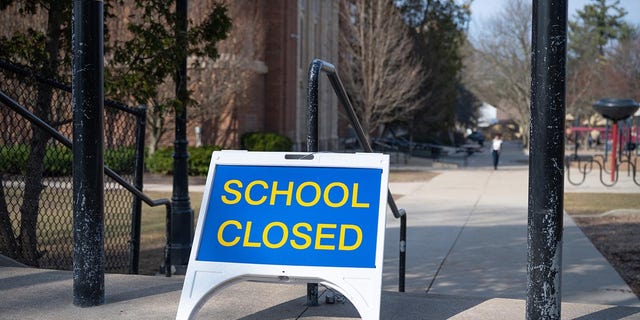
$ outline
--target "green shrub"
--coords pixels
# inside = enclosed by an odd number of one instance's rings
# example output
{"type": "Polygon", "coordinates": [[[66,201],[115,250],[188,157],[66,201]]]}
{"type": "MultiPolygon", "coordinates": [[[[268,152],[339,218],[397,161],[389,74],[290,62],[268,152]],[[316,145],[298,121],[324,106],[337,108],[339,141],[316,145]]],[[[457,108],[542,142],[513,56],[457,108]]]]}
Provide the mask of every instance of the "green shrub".
{"type": "MultiPolygon", "coordinates": [[[[44,176],[67,176],[72,174],[72,151],[64,146],[58,145],[47,147],[43,161],[44,171],[44,176]]],[[[0,147],[0,169],[3,173],[23,175],[26,174],[27,165],[30,152],[30,146],[23,144],[0,147]]]]}
{"type": "Polygon", "coordinates": [[[104,161],[105,165],[119,174],[133,174],[135,170],[135,149],[132,145],[127,147],[121,147],[114,149],[110,149],[104,150],[104,161]]]}
{"type": "MultiPolygon", "coordinates": [[[[68,176],[72,175],[72,167],[73,155],[72,150],[60,145],[48,147],[46,153],[44,162],[45,168],[45,176],[68,176]]],[[[135,149],[132,147],[121,147],[114,149],[108,149],[104,150],[103,160],[105,165],[119,174],[133,174],[135,167],[135,149]]]]}
{"type": "Polygon", "coordinates": [[[203,147],[188,147],[189,158],[188,163],[189,169],[189,175],[195,176],[199,175],[200,176],[207,175],[211,159],[211,154],[215,151],[221,150],[221,148],[216,146],[207,146],[203,147]]]}
{"type": "Polygon", "coordinates": [[[145,162],[147,170],[153,173],[169,174],[173,172],[173,158],[172,156],[173,152],[173,148],[165,148],[156,150],[151,156],[149,156],[145,162]]]}
{"type": "Polygon", "coordinates": [[[47,147],[44,160],[44,176],[68,176],[72,175],[72,167],[73,155],[72,150],[60,145],[47,147]]]}
{"type": "Polygon", "coordinates": [[[241,142],[242,148],[251,151],[291,151],[292,145],[292,141],[288,137],[274,133],[257,133],[248,133],[244,134],[241,138],[241,142]]]}
{"type": "MultiPolygon", "coordinates": [[[[48,146],[43,160],[45,176],[72,176],[72,167],[73,155],[72,150],[61,145],[48,146]]],[[[8,145],[0,146],[0,172],[8,174],[24,175],[31,147],[25,144],[18,145],[8,145]]],[[[119,174],[132,174],[135,169],[135,148],[130,146],[104,150],[104,161],[105,165],[119,174]]],[[[208,171],[212,152],[222,148],[215,146],[205,147],[188,147],[189,158],[188,165],[188,175],[206,175],[208,171]]],[[[173,173],[173,148],[165,148],[157,151],[150,157],[146,161],[147,170],[154,173],[169,174],[173,173]]]]}
{"type": "MultiPolygon", "coordinates": [[[[221,150],[221,148],[217,146],[207,146],[203,147],[188,147],[189,158],[188,163],[188,175],[206,175],[208,171],[211,158],[213,151],[221,150]]],[[[146,166],[149,171],[153,173],[168,174],[173,174],[173,148],[164,148],[158,150],[146,160],[146,166]]]]}
{"type": "MultiPolygon", "coordinates": [[[[68,176],[72,175],[72,168],[73,154],[71,149],[61,145],[56,145],[47,147],[43,161],[44,169],[44,176],[68,176]]],[[[19,145],[7,146],[0,147],[0,171],[9,174],[18,174],[22,175],[26,173],[26,168],[30,151],[30,147],[24,143],[19,145]]],[[[135,166],[135,149],[132,147],[121,147],[121,148],[106,150],[104,152],[104,163],[110,168],[120,174],[130,174],[134,172],[135,166]]]]}
{"type": "Polygon", "coordinates": [[[27,145],[4,145],[0,147],[0,172],[8,174],[24,174],[26,170],[26,165],[28,158],[30,150],[27,145]]]}

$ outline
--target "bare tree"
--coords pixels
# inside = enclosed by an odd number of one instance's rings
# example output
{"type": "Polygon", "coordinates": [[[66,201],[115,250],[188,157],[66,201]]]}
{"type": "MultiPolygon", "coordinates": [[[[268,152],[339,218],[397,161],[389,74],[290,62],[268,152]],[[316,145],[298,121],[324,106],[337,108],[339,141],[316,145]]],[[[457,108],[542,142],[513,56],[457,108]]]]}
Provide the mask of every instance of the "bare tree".
{"type": "Polygon", "coordinates": [[[187,19],[188,29],[185,39],[180,32],[176,33],[176,27],[179,23],[173,6],[162,0],[135,0],[127,10],[127,32],[114,44],[113,57],[108,59],[110,68],[106,75],[107,90],[118,99],[148,105],[151,109],[148,114],[150,131],[149,154],[152,154],[166,130],[167,114],[172,110],[175,116],[186,108],[197,104],[188,88],[176,87],[181,82],[176,72],[180,61],[186,57],[194,63],[214,61],[220,56],[216,46],[219,41],[226,38],[232,22],[227,15],[227,8],[223,3],[202,1],[190,12],[194,19],[187,19]],[[176,93],[169,96],[168,91],[176,93]],[[173,91],[166,88],[178,88],[173,91]]]}
{"type": "Polygon", "coordinates": [[[594,94],[597,86],[598,80],[598,73],[600,73],[601,66],[597,65],[589,66],[582,64],[575,64],[568,67],[566,95],[567,111],[575,116],[583,116],[587,110],[584,106],[589,106],[593,101],[594,94]]]}
{"type": "Polygon", "coordinates": [[[148,103],[147,122],[148,134],[148,152],[150,156],[157,151],[160,143],[165,133],[172,131],[174,129],[174,125],[173,121],[167,121],[167,113],[173,97],[170,79],[166,79],[159,87],[157,94],[149,98],[148,103]]]}
{"type": "Polygon", "coordinates": [[[238,118],[241,108],[252,105],[250,93],[257,91],[251,87],[255,87],[259,77],[267,71],[266,66],[263,62],[265,35],[265,23],[262,11],[262,3],[250,0],[227,1],[230,16],[234,21],[228,38],[218,43],[218,49],[221,53],[220,58],[210,65],[203,64],[193,70],[191,84],[195,99],[199,101],[199,108],[193,111],[195,117],[203,128],[203,144],[217,145],[229,148],[238,146],[238,118]]]}
{"type": "Polygon", "coordinates": [[[483,100],[495,106],[510,116],[519,127],[523,144],[527,147],[529,140],[530,117],[531,49],[531,3],[523,0],[514,0],[508,2],[499,14],[485,24],[481,35],[467,65],[467,71],[470,75],[469,82],[474,92],[483,100]]]}
{"type": "Polygon", "coordinates": [[[627,39],[621,42],[612,55],[611,61],[616,62],[612,67],[613,71],[623,78],[626,85],[621,88],[616,88],[614,92],[610,93],[610,96],[628,97],[636,99],[636,101],[640,100],[640,31],[638,27],[635,27],[633,34],[627,39]]]}
{"type": "Polygon", "coordinates": [[[620,52],[620,48],[631,36],[633,27],[626,23],[623,18],[628,12],[619,6],[619,0],[591,0],[569,21],[568,38],[569,39],[567,69],[567,111],[578,118],[587,119],[593,114],[592,103],[597,99],[610,96],[625,96],[626,86],[623,79],[622,73],[616,71],[617,66],[621,64],[621,57],[615,56],[620,52]]]}
{"type": "Polygon", "coordinates": [[[415,55],[414,42],[407,27],[392,0],[341,0],[340,33],[340,45],[342,49],[341,69],[344,76],[345,84],[350,92],[352,101],[366,134],[371,135],[374,131],[391,122],[406,119],[425,99],[419,96],[421,84],[427,76],[421,64],[415,55]]]}

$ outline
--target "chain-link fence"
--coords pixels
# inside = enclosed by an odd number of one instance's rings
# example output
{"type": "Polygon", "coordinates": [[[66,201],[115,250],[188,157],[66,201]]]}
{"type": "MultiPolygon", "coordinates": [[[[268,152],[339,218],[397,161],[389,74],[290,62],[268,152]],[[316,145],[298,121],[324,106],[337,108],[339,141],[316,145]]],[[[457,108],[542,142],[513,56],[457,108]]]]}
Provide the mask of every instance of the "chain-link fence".
{"type": "MultiPolygon", "coordinates": [[[[6,105],[0,103],[0,253],[30,266],[58,269],[71,269],[73,252],[72,233],[73,208],[72,175],[72,151],[36,125],[16,113],[6,105]]],[[[72,135],[72,119],[71,88],[59,82],[37,76],[17,66],[0,61],[0,91],[44,121],[71,141],[72,135]]],[[[140,214],[139,200],[107,175],[104,180],[105,247],[106,271],[123,273],[137,270],[130,267],[137,264],[136,249],[131,246],[140,242],[132,224],[133,218],[140,214]]],[[[137,176],[142,174],[136,165],[136,157],[143,157],[140,146],[144,139],[144,110],[132,108],[106,100],[104,116],[104,164],[133,185],[137,176]]]]}

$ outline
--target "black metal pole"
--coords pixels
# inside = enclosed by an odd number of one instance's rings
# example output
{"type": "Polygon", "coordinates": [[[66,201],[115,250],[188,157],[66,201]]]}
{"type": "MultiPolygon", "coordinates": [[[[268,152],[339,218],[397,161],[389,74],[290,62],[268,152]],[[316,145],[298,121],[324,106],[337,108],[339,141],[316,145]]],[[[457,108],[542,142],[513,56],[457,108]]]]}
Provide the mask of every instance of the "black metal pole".
{"type": "Polygon", "coordinates": [[[623,128],[625,124],[625,122],[623,121],[618,121],[621,125],[618,126],[618,133],[617,133],[619,138],[618,141],[618,159],[622,159],[623,149],[623,137],[624,135],[623,128]]]}
{"type": "Polygon", "coordinates": [[[188,0],[176,0],[176,27],[175,31],[177,51],[180,55],[180,60],[176,67],[175,81],[176,85],[176,97],[179,103],[176,109],[174,151],[172,208],[171,231],[171,237],[172,241],[170,247],[172,263],[177,273],[184,274],[188,263],[194,229],[193,225],[194,217],[190,204],[188,185],[188,160],[186,130],[188,93],[187,88],[187,58],[186,53],[187,45],[187,16],[188,0]]]}
{"type": "Polygon", "coordinates": [[[309,73],[307,96],[307,152],[318,152],[319,148],[318,135],[319,135],[318,120],[318,109],[319,75],[321,71],[322,63],[315,59],[310,66],[309,73]]]}
{"type": "Polygon", "coordinates": [[[567,0],[533,0],[532,57],[531,129],[529,171],[528,226],[528,256],[527,271],[528,275],[526,307],[527,319],[560,319],[561,311],[561,259],[563,219],[564,158],[565,98],[567,19],[567,0]]]}
{"type": "Polygon", "coordinates": [[[638,130],[638,125],[640,125],[640,116],[634,116],[633,120],[635,125],[636,137],[636,156],[638,156],[638,152],[640,151],[640,130],[638,130]]]}
{"type": "Polygon", "coordinates": [[[103,304],[105,295],[104,282],[104,270],[105,266],[104,245],[103,124],[103,106],[104,102],[103,81],[103,1],[93,1],[74,0],[73,5],[72,45],[73,49],[72,68],[73,142],[73,236],[74,240],[73,253],[73,304],[82,307],[94,306],[103,304]]]}
{"type": "MultiPolygon", "coordinates": [[[[574,152],[574,159],[577,159],[578,157],[579,141],[579,137],[578,130],[575,130],[574,141],[575,145],[574,152]]],[[[574,125],[575,128],[579,128],[580,124],[580,120],[579,122],[580,117],[581,116],[577,115],[575,120],[574,125]]]]}
{"type": "Polygon", "coordinates": [[[405,292],[405,284],[406,262],[406,232],[407,220],[406,213],[401,215],[400,231],[399,252],[399,267],[398,290],[400,292],[405,292]]]}
{"type": "MultiPolygon", "coordinates": [[[[631,117],[624,122],[626,122],[627,132],[627,141],[625,145],[627,150],[627,158],[629,161],[631,160],[633,140],[632,141],[633,134],[632,136],[633,128],[633,118],[631,117]]],[[[630,169],[628,166],[628,170],[630,169]]]]}
{"type": "MultiPolygon", "coordinates": [[[[633,128],[632,126],[633,122],[633,118],[628,118],[625,122],[627,134],[627,140],[624,144],[625,148],[627,152],[626,156],[626,160],[630,162],[633,160],[631,159],[632,153],[632,132],[633,128]]],[[[627,177],[631,176],[631,171],[632,169],[630,165],[627,165],[627,177]]]]}
{"type": "MultiPolygon", "coordinates": [[[[132,207],[132,217],[130,242],[130,274],[137,274],[139,271],[140,235],[141,237],[141,219],[142,199],[138,197],[134,197],[132,207]]],[[[145,110],[145,114],[136,116],[136,131],[135,160],[134,183],[135,188],[142,192],[143,184],[144,162],[145,137],[146,125],[146,108],[142,108],[145,110]]]]}
{"type": "Polygon", "coordinates": [[[605,121],[605,130],[604,149],[604,162],[606,163],[608,159],[608,148],[609,126],[609,122],[607,118],[605,121]]]}

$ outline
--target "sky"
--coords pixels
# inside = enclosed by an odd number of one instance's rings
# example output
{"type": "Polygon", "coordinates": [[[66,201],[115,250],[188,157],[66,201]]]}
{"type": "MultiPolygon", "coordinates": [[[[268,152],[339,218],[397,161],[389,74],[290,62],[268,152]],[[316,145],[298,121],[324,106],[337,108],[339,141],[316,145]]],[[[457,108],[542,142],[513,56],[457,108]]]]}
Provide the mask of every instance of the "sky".
{"type": "MultiPolygon", "coordinates": [[[[469,32],[472,37],[477,34],[477,30],[481,27],[482,23],[492,17],[497,15],[502,9],[502,7],[510,0],[474,0],[471,7],[471,21],[469,27],[469,32]]],[[[630,23],[636,25],[640,25],[640,0],[620,0],[620,5],[628,12],[624,19],[630,23]]],[[[583,8],[585,4],[591,3],[593,1],[585,0],[568,0],[568,17],[571,21],[576,15],[576,10],[583,8]]]]}

